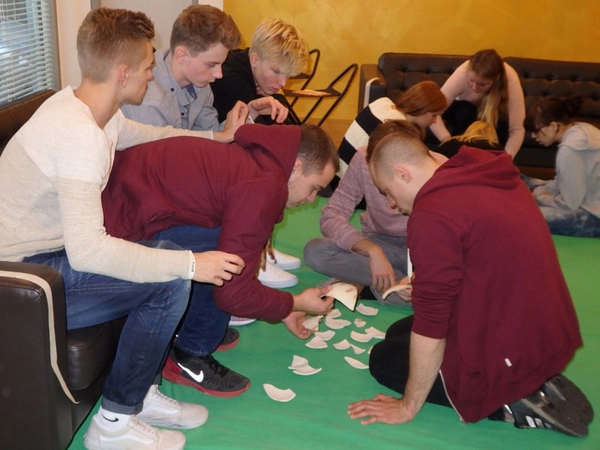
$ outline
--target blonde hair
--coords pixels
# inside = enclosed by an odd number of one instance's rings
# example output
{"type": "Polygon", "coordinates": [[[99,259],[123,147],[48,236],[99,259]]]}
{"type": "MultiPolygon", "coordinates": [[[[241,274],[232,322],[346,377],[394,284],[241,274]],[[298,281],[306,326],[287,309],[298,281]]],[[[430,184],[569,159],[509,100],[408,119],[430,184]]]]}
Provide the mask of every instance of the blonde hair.
{"type": "Polygon", "coordinates": [[[117,65],[124,64],[137,68],[146,56],[147,48],[145,44],[149,44],[155,35],[153,23],[144,13],[131,11],[123,9],[97,8],[90,11],[84,19],[78,31],[77,40],[78,61],[83,79],[96,83],[106,82],[111,72],[117,65]]]}
{"type": "Polygon", "coordinates": [[[306,69],[308,58],[308,47],[297,28],[278,19],[268,18],[262,21],[255,29],[250,47],[250,53],[256,53],[260,59],[269,61],[276,65],[278,70],[288,77],[297,75],[306,69]]]}
{"type": "Polygon", "coordinates": [[[241,34],[237,26],[231,16],[217,8],[209,5],[191,5],[183,10],[176,19],[173,25],[170,40],[170,49],[173,53],[178,45],[184,46],[190,53],[192,57],[211,48],[213,45],[221,44],[229,50],[239,47],[241,39],[241,34]]]}
{"type": "Polygon", "coordinates": [[[452,138],[460,142],[469,143],[478,140],[484,140],[495,146],[499,145],[499,141],[496,130],[491,124],[479,120],[472,123],[463,134],[452,138]]]}
{"type": "Polygon", "coordinates": [[[496,127],[500,116],[505,116],[507,112],[508,91],[507,82],[507,76],[503,61],[499,54],[493,49],[485,49],[477,52],[470,58],[468,68],[482,78],[493,81],[493,85],[483,98],[479,107],[478,119],[496,127]]]}

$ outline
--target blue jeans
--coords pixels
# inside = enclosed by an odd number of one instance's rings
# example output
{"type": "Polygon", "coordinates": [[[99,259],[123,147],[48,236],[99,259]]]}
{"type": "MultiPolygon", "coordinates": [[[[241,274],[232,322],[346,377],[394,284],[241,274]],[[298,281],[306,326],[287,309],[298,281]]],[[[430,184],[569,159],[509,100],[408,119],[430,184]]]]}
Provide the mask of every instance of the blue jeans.
{"type": "MultiPolygon", "coordinates": [[[[573,211],[566,209],[543,205],[539,205],[541,211],[549,227],[552,234],[579,237],[600,237],[600,219],[582,208],[573,211]]],[[[538,186],[544,185],[547,181],[534,178],[522,174],[521,177],[532,193],[538,186]]]]}
{"type": "MultiPolygon", "coordinates": [[[[193,356],[205,356],[213,353],[223,339],[225,335],[230,317],[230,314],[217,308],[214,297],[213,284],[193,282],[189,307],[184,317],[175,345],[180,349],[193,356]]],[[[205,228],[194,226],[178,226],[155,234],[153,238],[159,240],[168,240],[194,252],[216,250],[220,233],[220,227],[210,228],[205,228]]]]}
{"type": "MultiPolygon", "coordinates": [[[[160,382],[160,372],[171,340],[188,303],[191,283],[187,280],[180,279],[163,283],[136,283],[96,274],[76,271],[70,266],[65,250],[56,252],[36,255],[26,258],[24,262],[44,264],[53,267],[61,273],[64,281],[68,330],[91,326],[122,317],[128,316],[120,337],[117,353],[111,370],[104,385],[102,404],[103,408],[117,413],[135,414],[141,410],[143,400],[151,384],[160,382]]],[[[168,242],[145,242],[148,247],[180,249],[168,242]]]]}

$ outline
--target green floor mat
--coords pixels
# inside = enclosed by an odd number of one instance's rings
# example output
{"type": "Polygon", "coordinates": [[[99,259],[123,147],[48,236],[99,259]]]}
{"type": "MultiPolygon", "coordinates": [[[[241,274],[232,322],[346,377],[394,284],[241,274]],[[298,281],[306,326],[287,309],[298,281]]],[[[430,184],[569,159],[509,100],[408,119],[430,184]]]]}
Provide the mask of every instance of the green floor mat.
{"type": "MultiPolygon", "coordinates": [[[[201,403],[209,408],[210,420],[198,429],[185,431],[188,449],[382,449],[561,449],[600,449],[600,431],[597,420],[590,427],[590,437],[573,438],[552,431],[538,430],[518,430],[508,424],[484,420],[475,424],[462,424],[453,409],[427,404],[414,421],[408,424],[391,426],[380,424],[365,426],[348,418],[347,406],[350,402],[370,398],[379,393],[394,394],[377,384],[367,370],[354,369],[344,360],[346,355],[368,364],[368,353],[356,354],[351,350],[337,350],[332,345],[345,338],[366,350],[377,341],[362,344],[350,339],[350,332],[358,329],[353,325],[337,331],[326,349],[311,349],[287,331],[283,324],[269,324],[261,321],[240,328],[241,340],[235,348],[217,355],[218,361],[251,378],[251,388],[241,396],[225,399],[206,396],[193,389],[164,382],[161,391],[180,400],[201,403]],[[313,367],[322,368],[321,372],[311,376],[298,376],[287,368],[291,363],[293,355],[305,356],[313,367]],[[268,397],[262,387],[265,382],[282,389],[291,388],[297,396],[288,403],[275,402],[268,397]]],[[[600,406],[600,390],[596,386],[600,373],[600,306],[597,299],[600,288],[600,239],[554,237],[558,254],[577,309],[585,344],[565,372],[588,396],[597,410],[600,406]]],[[[327,200],[320,198],[313,204],[308,204],[287,212],[284,222],[277,226],[274,236],[275,247],[282,251],[301,257],[305,242],[320,235],[319,224],[320,210],[327,200]]],[[[343,318],[353,321],[357,316],[384,332],[392,322],[410,314],[410,308],[380,307],[376,302],[361,300],[366,305],[379,307],[379,315],[371,317],[352,312],[337,304],[343,318]]],[[[292,272],[299,276],[301,284],[288,291],[296,293],[327,279],[304,266],[292,272]]],[[[83,435],[89,424],[89,417],[75,437],[70,449],[83,449],[83,435]]],[[[321,331],[328,329],[321,323],[321,331]]]]}

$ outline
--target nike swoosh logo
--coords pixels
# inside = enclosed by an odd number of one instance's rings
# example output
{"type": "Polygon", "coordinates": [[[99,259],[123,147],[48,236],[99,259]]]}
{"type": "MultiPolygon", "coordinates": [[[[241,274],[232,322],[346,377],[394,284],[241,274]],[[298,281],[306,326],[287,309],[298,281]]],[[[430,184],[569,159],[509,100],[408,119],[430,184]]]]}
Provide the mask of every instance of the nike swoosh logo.
{"type": "Polygon", "coordinates": [[[118,418],[110,419],[105,416],[102,413],[102,417],[106,420],[110,422],[118,422],[119,420],[118,418]]]}
{"type": "Polygon", "coordinates": [[[183,366],[179,363],[176,364],[184,371],[195,381],[199,383],[203,382],[204,377],[203,375],[203,371],[201,370],[199,374],[197,374],[187,368],[183,366]]]}

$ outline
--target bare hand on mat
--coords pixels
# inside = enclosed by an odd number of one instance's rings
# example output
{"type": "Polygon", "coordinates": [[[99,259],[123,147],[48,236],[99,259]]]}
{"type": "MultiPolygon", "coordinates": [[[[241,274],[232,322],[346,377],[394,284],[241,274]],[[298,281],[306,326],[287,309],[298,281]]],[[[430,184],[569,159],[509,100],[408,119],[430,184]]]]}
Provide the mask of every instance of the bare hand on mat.
{"type": "Polygon", "coordinates": [[[363,418],[367,419],[361,420],[361,424],[366,425],[377,422],[389,424],[401,424],[409,422],[413,420],[416,414],[404,399],[400,399],[383,394],[379,394],[371,400],[365,400],[349,404],[348,413],[351,419],[363,418]]]}

